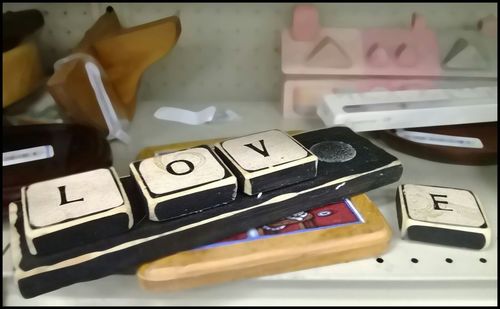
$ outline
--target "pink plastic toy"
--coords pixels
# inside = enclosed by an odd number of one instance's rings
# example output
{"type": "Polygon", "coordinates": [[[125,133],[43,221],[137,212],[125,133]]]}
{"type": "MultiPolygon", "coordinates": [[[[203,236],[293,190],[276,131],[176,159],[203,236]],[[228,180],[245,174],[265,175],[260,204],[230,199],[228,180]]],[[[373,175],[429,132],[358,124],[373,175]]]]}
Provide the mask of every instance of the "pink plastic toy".
{"type": "Polygon", "coordinates": [[[375,90],[404,90],[433,88],[437,82],[447,77],[486,78],[497,78],[496,16],[489,16],[478,22],[478,30],[454,29],[446,29],[434,31],[428,27],[424,17],[413,13],[409,28],[323,28],[320,24],[317,10],[311,5],[297,5],[294,10],[291,28],[282,31],[282,69],[285,79],[282,98],[283,114],[286,118],[305,118],[316,117],[315,107],[321,103],[325,94],[344,92],[363,92],[375,90]]]}
{"type": "Polygon", "coordinates": [[[488,36],[496,38],[497,36],[497,19],[494,15],[490,15],[480,20],[478,24],[478,30],[482,33],[488,36]]]}
{"type": "Polygon", "coordinates": [[[318,34],[321,27],[319,21],[318,13],[315,7],[311,5],[299,5],[295,7],[293,14],[293,19],[292,23],[291,34],[294,40],[299,41],[310,41],[316,38],[318,34]]]}

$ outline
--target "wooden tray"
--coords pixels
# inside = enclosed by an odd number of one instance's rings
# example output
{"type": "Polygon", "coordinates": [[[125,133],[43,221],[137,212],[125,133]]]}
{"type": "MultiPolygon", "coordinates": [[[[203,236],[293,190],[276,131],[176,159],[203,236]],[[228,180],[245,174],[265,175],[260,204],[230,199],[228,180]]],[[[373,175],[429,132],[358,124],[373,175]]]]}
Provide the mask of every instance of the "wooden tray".
{"type": "MultiPolygon", "coordinates": [[[[179,253],[142,265],[137,273],[141,286],[148,290],[159,291],[174,291],[242,279],[268,275],[345,262],[379,255],[386,250],[389,244],[392,232],[386,221],[375,205],[364,193],[340,203],[314,209],[305,213],[314,220],[327,213],[326,207],[330,207],[332,215],[339,218],[326,226],[316,226],[270,236],[266,235],[238,240],[228,240],[198,249],[179,253]],[[354,207],[344,206],[344,215],[341,208],[333,208],[349,204],[354,207]],[[345,215],[345,209],[352,210],[352,215],[345,215]]],[[[261,235],[263,231],[286,229],[292,224],[301,224],[288,217],[276,224],[259,228],[261,235]]],[[[231,239],[236,239],[246,236],[239,234],[231,239]]]]}

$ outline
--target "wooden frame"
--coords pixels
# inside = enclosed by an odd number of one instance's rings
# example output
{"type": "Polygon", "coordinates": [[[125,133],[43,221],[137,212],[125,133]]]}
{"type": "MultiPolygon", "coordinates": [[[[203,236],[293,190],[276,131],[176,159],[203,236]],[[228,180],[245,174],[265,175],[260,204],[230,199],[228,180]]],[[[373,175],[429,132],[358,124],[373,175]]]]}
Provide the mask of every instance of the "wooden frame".
{"type": "Polygon", "coordinates": [[[345,262],[379,255],[387,249],[393,232],[376,205],[364,194],[354,196],[351,200],[355,208],[361,215],[364,222],[297,233],[277,235],[273,237],[220,246],[204,248],[183,252],[173,255],[142,265],[137,272],[137,276],[142,287],[148,290],[159,291],[173,291],[237,280],[280,273],[345,262]]]}

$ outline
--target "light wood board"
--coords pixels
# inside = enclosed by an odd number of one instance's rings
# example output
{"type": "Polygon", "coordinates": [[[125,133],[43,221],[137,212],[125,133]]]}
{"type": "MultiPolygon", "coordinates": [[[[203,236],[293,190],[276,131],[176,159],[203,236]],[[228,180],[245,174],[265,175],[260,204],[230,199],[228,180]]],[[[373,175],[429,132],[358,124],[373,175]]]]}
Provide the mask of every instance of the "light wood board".
{"type": "Polygon", "coordinates": [[[301,233],[287,234],[246,242],[181,252],[143,265],[139,268],[137,275],[141,286],[147,290],[160,291],[174,291],[237,280],[300,270],[332,264],[349,262],[355,260],[379,255],[387,249],[392,235],[391,229],[377,207],[364,193],[351,198],[353,204],[363,219],[364,223],[353,224],[301,233]]]}

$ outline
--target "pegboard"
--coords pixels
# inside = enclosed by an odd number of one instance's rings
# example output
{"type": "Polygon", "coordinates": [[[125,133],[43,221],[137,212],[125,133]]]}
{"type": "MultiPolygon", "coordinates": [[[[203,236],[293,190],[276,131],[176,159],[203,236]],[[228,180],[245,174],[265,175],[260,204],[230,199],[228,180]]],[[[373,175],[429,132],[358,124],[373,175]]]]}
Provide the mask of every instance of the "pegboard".
{"type": "MultiPolygon", "coordinates": [[[[293,3],[227,3],[222,4],[204,3],[112,3],[123,27],[130,27],[172,15],[179,14],[182,26],[182,32],[179,41],[171,53],[150,67],[144,74],[138,94],[138,100],[153,100],[187,102],[226,101],[278,101],[281,96],[282,74],[280,70],[280,31],[290,24],[293,3]]],[[[497,3],[318,3],[318,8],[322,24],[326,27],[387,27],[408,26],[412,12],[419,12],[425,16],[430,27],[435,29],[458,28],[474,29],[479,19],[497,11],[497,3]]],[[[2,11],[36,8],[44,14],[45,25],[37,35],[43,61],[48,75],[54,62],[70,53],[70,49],[77,44],[87,29],[104,13],[108,3],[4,3],[2,11]]]]}

